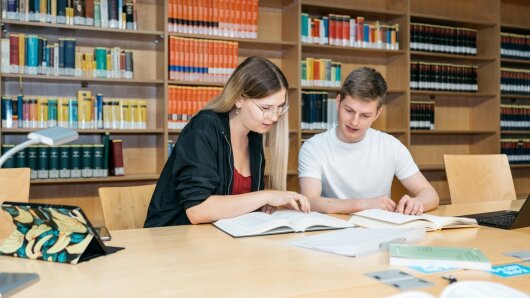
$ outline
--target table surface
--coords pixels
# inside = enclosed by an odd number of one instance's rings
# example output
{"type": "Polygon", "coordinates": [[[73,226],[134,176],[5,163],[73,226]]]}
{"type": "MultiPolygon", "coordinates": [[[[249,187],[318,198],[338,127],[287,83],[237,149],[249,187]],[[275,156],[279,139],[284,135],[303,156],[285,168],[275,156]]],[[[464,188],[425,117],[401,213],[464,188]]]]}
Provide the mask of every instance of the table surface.
{"type": "MultiPolygon", "coordinates": [[[[396,268],[431,281],[437,285],[422,290],[435,294],[439,294],[447,282],[437,274],[424,274],[409,268],[389,265],[387,251],[356,258],[349,258],[291,246],[285,241],[317,233],[296,233],[234,239],[211,225],[185,226],[116,231],[112,232],[113,240],[106,245],[127,247],[122,251],[75,265],[63,264],[6,257],[0,257],[1,272],[37,272],[40,276],[40,281],[18,293],[15,297],[56,297],[74,295],[78,297],[163,296],[197,295],[204,296],[247,296],[257,297],[300,296],[331,297],[359,295],[366,297],[377,297],[400,292],[364,275],[364,273],[396,268]]],[[[504,230],[485,227],[436,231],[427,233],[427,238],[419,244],[460,247],[476,247],[482,250],[494,265],[521,262],[502,253],[530,249],[530,227],[514,230],[504,230]]],[[[519,210],[524,200],[483,203],[441,206],[429,213],[439,215],[457,215],[505,209],[519,210]]],[[[501,279],[483,271],[471,270],[460,270],[451,273],[462,279],[480,279],[497,281],[530,293],[530,275],[501,279]]]]}

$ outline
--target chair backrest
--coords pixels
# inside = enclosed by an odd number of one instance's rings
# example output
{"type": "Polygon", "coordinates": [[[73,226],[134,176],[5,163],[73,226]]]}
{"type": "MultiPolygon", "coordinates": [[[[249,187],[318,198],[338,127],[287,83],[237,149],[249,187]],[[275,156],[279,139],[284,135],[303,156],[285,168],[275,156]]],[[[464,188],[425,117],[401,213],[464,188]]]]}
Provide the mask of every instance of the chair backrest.
{"type": "Polygon", "coordinates": [[[508,160],[506,155],[502,154],[495,154],[493,155],[444,155],[444,160],[448,183],[452,203],[466,203],[505,200],[512,200],[516,199],[516,194],[508,160]]]}
{"type": "Polygon", "coordinates": [[[99,188],[99,193],[106,227],[110,230],[133,229],[143,227],[147,214],[149,204],[156,185],[151,185],[124,187],[109,187],[99,188]]]}
{"type": "MultiPolygon", "coordinates": [[[[0,169],[0,204],[6,201],[28,202],[29,198],[30,180],[30,168],[16,168],[10,169],[0,169]]],[[[0,210],[0,239],[5,239],[11,234],[15,227],[10,216],[2,210],[0,210]]]]}

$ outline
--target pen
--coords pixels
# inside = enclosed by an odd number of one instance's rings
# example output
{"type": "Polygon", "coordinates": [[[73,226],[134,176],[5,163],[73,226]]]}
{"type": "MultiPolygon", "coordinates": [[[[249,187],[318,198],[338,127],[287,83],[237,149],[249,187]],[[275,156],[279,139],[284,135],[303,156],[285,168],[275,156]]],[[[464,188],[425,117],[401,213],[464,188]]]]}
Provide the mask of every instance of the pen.
{"type": "Polygon", "coordinates": [[[449,284],[451,284],[455,282],[457,282],[457,278],[455,276],[448,274],[450,275],[443,275],[442,278],[448,280],[449,284]]]}

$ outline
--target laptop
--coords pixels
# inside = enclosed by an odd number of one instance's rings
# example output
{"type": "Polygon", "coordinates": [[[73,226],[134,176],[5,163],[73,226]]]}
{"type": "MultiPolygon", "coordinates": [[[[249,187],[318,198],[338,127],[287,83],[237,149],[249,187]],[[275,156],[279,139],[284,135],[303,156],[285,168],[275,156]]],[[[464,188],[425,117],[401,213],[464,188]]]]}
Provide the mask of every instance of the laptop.
{"type": "Polygon", "coordinates": [[[75,206],[14,202],[5,201],[0,207],[11,216],[16,227],[12,234],[5,240],[0,248],[0,255],[64,263],[76,264],[96,257],[113,253],[124,248],[105,246],[94,228],[80,207],[75,206]]]}
{"type": "Polygon", "coordinates": [[[487,226],[504,229],[514,229],[526,227],[530,227],[530,194],[519,211],[514,211],[506,210],[491,212],[475,214],[467,215],[461,217],[475,218],[479,225],[487,226]]]}

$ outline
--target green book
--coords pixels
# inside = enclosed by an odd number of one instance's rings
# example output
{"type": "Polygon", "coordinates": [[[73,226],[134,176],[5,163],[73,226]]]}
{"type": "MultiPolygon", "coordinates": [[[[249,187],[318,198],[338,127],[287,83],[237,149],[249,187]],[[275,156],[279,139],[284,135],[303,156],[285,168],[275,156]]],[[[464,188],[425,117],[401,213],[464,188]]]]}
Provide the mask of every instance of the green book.
{"type": "Polygon", "coordinates": [[[414,246],[395,244],[389,245],[390,265],[411,266],[429,266],[451,268],[473,269],[482,270],[491,270],[491,263],[479,249],[475,248],[442,247],[430,246],[414,246]]]}
{"type": "Polygon", "coordinates": [[[61,145],[59,148],[59,174],[60,178],[70,178],[70,172],[71,168],[70,163],[70,145],[61,145]]]}
{"type": "Polygon", "coordinates": [[[89,178],[93,177],[93,145],[87,144],[85,144],[81,146],[81,176],[84,178],[89,178]]]}
{"type": "Polygon", "coordinates": [[[103,174],[103,163],[104,145],[102,144],[96,144],[94,145],[93,156],[93,177],[104,177],[103,174]]]}
{"type": "Polygon", "coordinates": [[[49,147],[49,161],[48,174],[50,179],[58,179],[59,177],[59,147],[55,146],[51,147],[49,147]]]}
{"type": "Polygon", "coordinates": [[[31,179],[37,179],[38,177],[37,165],[38,157],[38,149],[37,145],[32,145],[27,148],[27,165],[31,170],[31,179]]]}
{"type": "Polygon", "coordinates": [[[80,178],[81,176],[81,145],[71,145],[70,157],[70,164],[71,172],[70,174],[71,178],[80,178]]]}
{"type": "Polygon", "coordinates": [[[39,145],[38,148],[38,161],[37,163],[38,179],[48,179],[49,175],[48,171],[49,167],[49,147],[45,145],[39,145]]]}
{"type": "MultiPolygon", "coordinates": [[[[13,156],[9,157],[2,166],[2,168],[14,168],[15,166],[15,160],[13,156]]],[[[1,155],[5,154],[8,150],[10,150],[16,146],[14,145],[9,145],[5,144],[1,146],[2,150],[1,151],[2,154],[0,154],[1,155]]]]}
{"type": "Polygon", "coordinates": [[[109,153],[110,155],[109,147],[110,135],[108,132],[102,137],[103,151],[103,162],[102,173],[102,177],[108,177],[109,153]]]}
{"type": "Polygon", "coordinates": [[[15,167],[18,168],[23,168],[27,167],[27,161],[26,156],[27,148],[16,153],[15,158],[15,167]]]}

